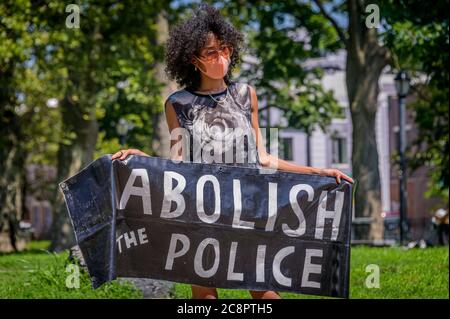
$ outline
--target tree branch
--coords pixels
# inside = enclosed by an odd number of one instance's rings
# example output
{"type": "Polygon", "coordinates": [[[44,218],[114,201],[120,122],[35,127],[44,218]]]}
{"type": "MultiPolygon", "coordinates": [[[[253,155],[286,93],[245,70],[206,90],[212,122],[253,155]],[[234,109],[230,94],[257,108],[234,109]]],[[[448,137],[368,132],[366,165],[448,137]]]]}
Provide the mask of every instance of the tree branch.
{"type": "Polygon", "coordinates": [[[362,42],[363,40],[363,31],[361,27],[361,22],[360,18],[361,8],[358,0],[348,0],[347,2],[349,19],[348,31],[349,37],[347,49],[348,54],[352,55],[354,60],[361,66],[365,64],[364,46],[362,42]]]}
{"type": "Polygon", "coordinates": [[[339,37],[342,42],[343,40],[344,45],[347,45],[347,38],[344,33],[342,29],[337,23],[335,19],[327,12],[326,11],[322,4],[320,0],[314,0],[314,2],[318,7],[323,16],[330,22],[338,34],[339,37]]]}

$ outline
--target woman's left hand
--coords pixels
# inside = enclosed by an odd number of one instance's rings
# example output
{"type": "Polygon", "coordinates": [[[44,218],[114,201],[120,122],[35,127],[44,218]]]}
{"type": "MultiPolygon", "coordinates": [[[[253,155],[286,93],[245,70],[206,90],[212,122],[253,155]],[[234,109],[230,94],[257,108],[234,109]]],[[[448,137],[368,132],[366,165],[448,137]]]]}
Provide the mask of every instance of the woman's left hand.
{"type": "Polygon", "coordinates": [[[337,183],[340,183],[342,178],[352,183],[354,183],[354,180],[350,177],[337,169],[322,169],[319,175],[328,176],[332,176],[336,177],[337,183]]]}

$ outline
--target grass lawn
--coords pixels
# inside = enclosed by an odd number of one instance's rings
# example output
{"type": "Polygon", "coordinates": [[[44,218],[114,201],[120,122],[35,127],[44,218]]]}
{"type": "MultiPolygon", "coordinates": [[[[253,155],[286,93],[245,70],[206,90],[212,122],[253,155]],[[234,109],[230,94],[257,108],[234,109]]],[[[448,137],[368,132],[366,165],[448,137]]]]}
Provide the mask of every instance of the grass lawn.
{"type": "Polygon", "coordinates": [[[55,254],[45,251],[49,244],[48,242],[43,241],[39,242],[31,242],[27,250],[19,253],[14,253],[0,254],[0,298],[62,298],[66,299],[71,298],[142,298],[142,293],[130,284],[116,281],[106,284],[96,290],[92,289],[87,273],[80,271],[80,285],[79,289],[66,287],[66,278],[69,274],[66,270],[68,253],[55,254]]]}
{"type": "MultiPolygon", "coordinates": [[[[352,247],[351,264],[350,298],[449,298],[448,282],[449,278],[448,248],[436,248],[404,250],[400,248],[384,248],[352,247]],[[366,277],[370,274],[365,271],[368,264],[375,264],[379,266],[380,272],[380,288],[366,288],[365,283],[366,277]]],[[[81,272],[79,289],[67,288],[65,282],[68,274],[66,270],[68,253],[52,254],[44,251],[49,242],[31,242],[27,251],[19,253],[0,254],[0,298],[142,298],[142,293],[129,284],[115,281],[107,284],[96,290],[92,290],[88,276],[85,272],[81,272]]],[[[247,290],[237,290],[219,289],[219,298],[251,298],[247,290]]],[[[176,284],[174,293],[176,298],[191,298],[190,286],[185,284],[176,284]]],[[[318,297],[288,293],[281,293],[283,298],[320,298],[318,297]]]]}
{"type": "MultiPolygon", "coordinates": [[[[351,258],[350,298],[435,298],[449,298],[449,252],[447,247],[405,250],[399,247],[391,248],[352,247],[351,258]],[[379,266],[380,274],[380,288],[366,288],[365,282],[367,277],[370,273],[365,271],[368,264],[375,264],[379,266]]],[[[247,290],[238,290],[218,289],[219,298],[251,298],[247,290]]],[[[175,298],[191,298],[190,285],[176,284],[175,298]]],[[[325,297],[287,293],[281,293],[282,298],[307,299],[316,299],[325,297]]]]}

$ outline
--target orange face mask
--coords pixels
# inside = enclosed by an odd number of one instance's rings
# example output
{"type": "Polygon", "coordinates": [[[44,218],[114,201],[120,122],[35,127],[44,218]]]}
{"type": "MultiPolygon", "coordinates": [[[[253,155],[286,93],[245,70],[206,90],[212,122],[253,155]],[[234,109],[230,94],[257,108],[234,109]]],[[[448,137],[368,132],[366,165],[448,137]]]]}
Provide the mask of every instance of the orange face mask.
{"type": "Polygon", "coordinates": [[[214,61],[205,61],[195,57],[201,64],[205,70],[206,71],[202,70],[202,67],[199,67],[199,70],[208,77],[214,79],[221,79],[227,74],[230,61],[229,59],[221,55],[214,61]]]}

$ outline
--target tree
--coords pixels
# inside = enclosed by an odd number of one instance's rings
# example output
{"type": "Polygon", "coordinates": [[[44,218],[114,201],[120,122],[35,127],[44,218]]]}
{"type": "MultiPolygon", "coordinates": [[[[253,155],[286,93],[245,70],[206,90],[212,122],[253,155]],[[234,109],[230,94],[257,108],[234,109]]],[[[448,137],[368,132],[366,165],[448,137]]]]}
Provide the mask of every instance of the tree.
{"type": "Polygon", "coordinates": [[[384,68],[392,62],[392,56],[388,48],[380,43],[377,27],[366,27],[366,1],[350,0],[340,6],[347,12],[348,25],[346,32],[342,29],[320,0],[314,0],[322,15],[327,18],[336,31],[347,52],[346,75],[347,92],[352,121],[352,134],[353,138],[352,155],[352,168],[353,174],[358,181],[358,185],[355,192],[355,216],[372,218],[369,239],[382,239],[383,233],[383,226],[381,214],[381,200],[380,177],[378,165],[378,155],[375,131],[375,120],[378,106],[377,102],[379,91],[379,78],[384,68]]]}
{"type": "Polygon", "coordinates": [[[305,70],[300,62],[310,58],[322,56],[343,46],[347,50],[346,78],[349,106],[352,118],[353,130],[352,164],[353,174],[358,183],[355,193],[355,213],[357,217],[369,217],[373,218],[369,238],[381,239],[382,233],[380,177],[378,166],[378,156],[375,133],[375,120],[379,88],[378,81],[382,71],[392,60],[390,51],[379,42],[378,32],[376,28],[367,28],[365,24],[365,7],[363,1],[349,0],[336,6],[331,1],[324,4],[318,0],[310,2],[286,1],[281,2],[257,1],[233,1],[225,7],[231,19],[239,25],[248,26],[244,29],[250,36],[252,49],[251,53],[259,58],[260,68],[250,69],[259,90],[257,94],[267,101],[268,105],[278,105],[286,108],[286,114],[293,126],[308,131],[317,123],[324,129],[336,115],[336,105],[330,92],[324,92],[319,82],[321,74],[319,70],[305,70]],[[345,30],[337,21],[334,16],[327,11],[327,7],[346,16],[348,23],[345,30]],[[276,80],[280,87],[273,85],[276,80]],[[287,17],[291,22],[283,21],[287,17]],[[283,26],[277,25],[277,19],[283,26]]]}
{"type": "Polygon", "coordinates": [[[16,225],[19,218],[23,196],[25,165],[31,161],[56,165],[58,173],[53,188],[55,214],[52,229],[52,250],[58,250],[68,247],[74,243],[73,233],[62,197],[56,185],[77,172],[96,156],[119,149],[115,127],[119,117],[123,117],[134,123],[134,129],[129,132],[128,141],[134,147],[139,147],[153,155],[152,140],[157,137],[154,130],[155,119],[162,111],[162,102],[160,92],[162,85],[156,68],[163,56],[163,46],[156,41],[158,34],[157,22],[159,13],[170,4],[162,1],[148,1],[137,3],[130,1],[104,1],[67,6],[63,2],[32,1],[20,0],[0,4],[0,112],[2,124],[0,130],[0,170],[7,172],[0,177],[0,206],[2,210],[0,225],[16,225]],[[49,98],[57,101],[57,107],[50,109],[45,105],[49,98]]]}
{"type": "MultiPolygon", "coordinates": [[[[60,87],[60,109],[64,132],[58,151],[58,181],[62,181],[77,172],[92,160],[96,149],[101,152],[107,149],[111,150],[111,145],[117,137],[114,128],[119,115],[135,121],[135,127],[129,140],[146,147],[151,152],[152,115],[161,112],[162,106],[159,91],[161,86],[152,67],[162,56],[162,50],[154,41],[157,31],[155,27],[158,13],[166,4],[161,1],[141,2],[137,3],[129,1],[102,1],[80,5],[80,28],[63,28],[61,24],[67,16],[62,14],[66,6],[61,3],[51,3],[45,10],[50,38],[49,45],[42,48],[40,65],[55,76],[54,81],[60,87]],[[99,129],[102,133],[99,146],[97,144],[99,129]],[[123,87],[117,83],[127,83],[123,87]],[[145,144],[145,137],[150,140],[145,144]]],[[[73,234],[61,193],[59,191],[55,202],[56,216],[52,229],[52,250],[60,250],[74,244],[73,234]]]]}
{"type": "MultiPolygon", "coordinates": [[[[41,83],[36,77],[35,69],[30,67],[33,49],[38,43],[45,42],[45,34],[36,31],[32,26],[40,26],[40,21],[32,16],[31,3],[26,0],[19,1],[3,1],[0,5],[0,148],[0,169],[2,173],[0,177],[0,232],[8,228],[12,247],[16,250],[16,238],[18,227],[18,222],[22,216],[25,199],[26,185],[25,166],[29,157],[29,142],[32,131],[29,124],[36,116],[38,109],[31,102],[26,94],[27,90],[39,88],[41,83]]],[[[35,101],[41,96],[37,93],[35,101]]]]}

